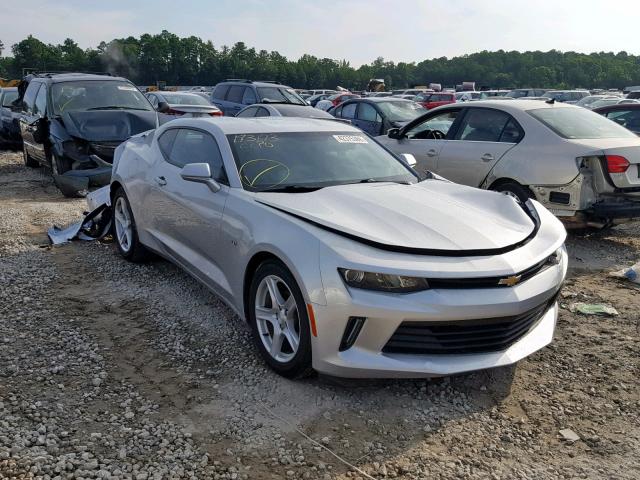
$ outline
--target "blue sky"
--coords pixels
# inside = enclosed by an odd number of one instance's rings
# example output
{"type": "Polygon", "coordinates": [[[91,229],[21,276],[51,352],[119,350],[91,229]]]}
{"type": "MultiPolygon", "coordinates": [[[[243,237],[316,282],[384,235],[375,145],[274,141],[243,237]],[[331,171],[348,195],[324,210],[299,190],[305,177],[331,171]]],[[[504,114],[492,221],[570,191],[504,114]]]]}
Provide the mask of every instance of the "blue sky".
{"type": "Polygon", "coordinates": [[[630,53],[640,54],[640,44],[632,40],[637,27],[636,15],[623,13],[634,11],[636,0],[624,0],[608,3],[595,0],[498,0],[482,1],[460,0],[315,0],[220,0],[144,1],[102,0],[98,2],[74,0],[8,0],[3,4],[0,19],[0,38],[7,47],[31,34],[46,42],[58,43],[71,36],[83,47],[94,47],[102,40],[145,33],[157,33],[165,29],[182,36],[195,35],[213,42],[216,47],[241,41],[258,49],[275,50],[294,60],[306,52],[321,57],[349,60],[355,66],[370,62],[380,55],[389,60],[410,62],[434,57],[459,55],[484,50],[571,50],[583,52],[625,50],[630,53]]]}

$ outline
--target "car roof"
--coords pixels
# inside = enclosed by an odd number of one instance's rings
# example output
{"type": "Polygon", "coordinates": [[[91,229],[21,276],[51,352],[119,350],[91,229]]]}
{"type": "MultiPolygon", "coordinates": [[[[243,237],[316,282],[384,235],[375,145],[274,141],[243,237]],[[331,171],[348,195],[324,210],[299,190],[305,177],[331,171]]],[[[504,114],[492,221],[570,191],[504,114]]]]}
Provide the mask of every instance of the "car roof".
{"type": "Polygon", "coordinates": [[[617,104],[599,107],[592,110],[595,112],[605,111],[622,110],[640,110],[640,103],[625,103],[621,104],[617,104]]]}
{"type": "Polygon", "coordinates": [[[344,103],[361,103],[365,102],[374,103],[403,102],[414,103],[411,101],[403,98],[397,97],[363,97],[359,98],[356,98],[345,101],[344,103]]]}
{"type": "MultiPolygon", "coordinates": [[[[334,118],[333,116],[322,110],[313,107],[309,105],[281,104],[269,103],[268,106],[276,110],[285,116],[298,116],[308,118],[334,118]]],[[[259,105],[263,106],[266,104],[261,104],[259,105]]]]}
{"type": "MultiPolygon", "coordinates": [[[[522,100],[516,99],[508,102],[497,100],[481,100],[463,103],[449,104],[438,108],[437,110],[452,108],[477,108],[486,107],[497,108],[507,112],[519,112],[536,109],[549,109],[568,108],[581,109],[582,107],[572,105],[559,102],[555,102],[551,104],[541,100],[522,100]]],[[[431,110],[436,112],[436,109],[431,110]]]]}
{"type": "Polygon", "coordinates": [[[321,119],[290,117],[227,117],[205,118],[197,118],[177,119],[165,124],[174,127],[197,127],[221,130],[224,135],[249,133],[253,134],[268,133],[309,132],[340,132],[362,134],[362,131],[346,123],[321,119]]]}
{"type": "Polygon", "coordinates": [[[229,81],[223,81],[218,83],[218,85],[241,85],[246,86],[253,85],[257,87],[273,87],[292,88],[283,84],[270,82],[252,81],[245,81],[241,80],[235,81],[231,80],[229,81]]]}
{"type": "Polygon", "coordinates": [[[125,78],[106,75],[77,73],[61,73],[57,74],[35,75],[31,81],[48,81],[51,83],[57,83],[73,81],[91,81],[95,80],[110,81],[121,81],[130,82],[125,78]]]}

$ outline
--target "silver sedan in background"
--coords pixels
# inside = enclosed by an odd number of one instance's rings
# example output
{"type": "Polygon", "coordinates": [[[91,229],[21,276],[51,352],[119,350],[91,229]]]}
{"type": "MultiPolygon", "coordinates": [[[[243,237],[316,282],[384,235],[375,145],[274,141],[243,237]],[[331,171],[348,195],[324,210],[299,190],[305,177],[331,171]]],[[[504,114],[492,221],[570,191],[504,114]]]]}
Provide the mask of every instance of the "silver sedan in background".
{"type": "Polygon", "coordinates": [[[614,122],[584,108],[551,101],[513,100],[508,102],[488,100],[438,107],[400,129],[391,129],[386,136],[377,137],[378,141],[397,154],[414,154],[419,172],[432,171],[454,182],[506,193],[522,201],[535,198],[572,227],[606,227],[640,217],[640,138],[614,122]]]}
{"type": "Polygon", "coordinates": [[[564,226],[536,201],[520,203],[505,195],[457,185],[430,174],[420,176],[410,168],[412,157],[396,157],[354,126],[324,120],[291,118],[179,119],[131,139],[116,149],[111,188],[116,244],[123,258],[141,262],[151,250],[176,263],[219,295],[251,327],[257,348],[274,371],[295,378],[317,371],[344,377],[430,377],[513,364],[552,341],[558,309],[556,299],[567,270],[564,226]]]}

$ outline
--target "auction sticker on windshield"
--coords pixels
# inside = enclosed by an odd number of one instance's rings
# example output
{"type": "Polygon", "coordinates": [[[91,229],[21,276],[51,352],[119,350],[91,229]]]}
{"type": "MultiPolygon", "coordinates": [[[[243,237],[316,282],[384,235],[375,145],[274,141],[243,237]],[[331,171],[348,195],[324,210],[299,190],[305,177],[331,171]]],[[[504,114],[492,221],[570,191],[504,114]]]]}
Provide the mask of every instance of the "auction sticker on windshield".
{"type": "Polygon", "coordinates": [[[368,142],[365,137],[358,135],[333,135],[334,138],[340,143],[363,144],[367,144],[368,142]]]}

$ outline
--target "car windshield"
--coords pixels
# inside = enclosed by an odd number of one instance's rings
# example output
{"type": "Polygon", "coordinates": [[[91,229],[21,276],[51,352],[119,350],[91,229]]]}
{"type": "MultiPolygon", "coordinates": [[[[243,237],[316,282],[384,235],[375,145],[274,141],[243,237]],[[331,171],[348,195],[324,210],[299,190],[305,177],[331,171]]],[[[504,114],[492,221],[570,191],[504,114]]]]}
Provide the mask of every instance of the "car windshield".
{"type": "Polygon", "coordinates": [[[244,188],[250,191],[304,191],[336,185],[366,182],[385,181],[412,183],[418,180],[416,175],[385,149],[363,133],[338,131],[339,132],[308,132],[241,134],[233,134],[227,136],[232,149],[236,165],[244,188]]]}
{"type": "Polygon", "coordinates": [[[306,105],[306,102],[296,94],[294,90],[287,88],[273,86],[275,87],[258,87],[257,90],[262,102],[269,103],[269,102],[276,103],[289,103],[301,105],[306,105]]]}
{"type": "Polygon", "coordinates": [[[105,81],[99,80],[85,80],[57,83],[52,84],[51,93],[54,114],[59,115],[67,111],[105,110],[116,109],[153,111],[152,106],[139,90],[129,82],[112,80],[105,81]]]}
{"type": "Polygon", "coordinates": [[[378,102],[377,105],[387,119],[393,122],[408,122],[427,112],[425,108],[415,102],[393,101],[386,101],[382,102],[378,102]]]}
{"type": "Polygon", "coordinates": [[[166,92],[163,96],[169,104],[188,105],[211,105],[211,103],[204,98],[198,95],[194,94],[166,94],[166,92]]]}
{"type": "Polygon", "coordinates": [[[619,99],[615,98],[613,99],[600,99],[594,102],[589,105],[592,109],[613,105],[615,105],[619,103],[619,99]]]}
{"type": "Polygon", "coordinates": [[[597,101],[606,98],[603,96],[586,96],[576,102],[576,105],[581,106],[585,106],[590,105],[597,101]]]}
{"type": "Polygon", "coordinates": [[[526,97],[528,92],[527,90],[514,90],[509,92],[504,96],[508,97],[517,98],[526,97]]]}
{"type": "Polygon", "coordinates": [[[632,137],[636,137],[636,135],[612,121],[598,114],[586,109],[580,108],[543,108],[526,111],[532,116],[548,127],[561,137],[568,139],[624,138],[632,137]]]}
{"type": "Polygon", "coordinates": [[[17,90],[13,91],[8,91],[4,92],[2,106],[7,107],[11,106],[12,102],[13,102],[18,98],[18,94],[17,90]]]}

